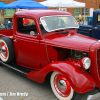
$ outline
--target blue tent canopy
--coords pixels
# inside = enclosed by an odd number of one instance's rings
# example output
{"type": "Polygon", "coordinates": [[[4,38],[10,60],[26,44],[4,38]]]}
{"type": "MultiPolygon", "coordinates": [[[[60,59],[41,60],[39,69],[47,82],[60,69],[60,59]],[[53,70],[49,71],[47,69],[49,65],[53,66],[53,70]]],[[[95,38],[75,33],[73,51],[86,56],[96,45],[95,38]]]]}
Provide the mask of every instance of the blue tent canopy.
{"type": "Polygon", "coordinates": [[[0,2],[0,10],[2,6],[7,5],[4,3],[0,2]]]}
{"type": "Polygon", "coordinates": [[[2,7],[2,9],[9,9],[16,8],[14,9],[18,8],[31,9],[48,9],[48,7],[41,4],[35,1],[29,0],[17,0],[19,1],[15,1],[8,4],[2,7]]]}

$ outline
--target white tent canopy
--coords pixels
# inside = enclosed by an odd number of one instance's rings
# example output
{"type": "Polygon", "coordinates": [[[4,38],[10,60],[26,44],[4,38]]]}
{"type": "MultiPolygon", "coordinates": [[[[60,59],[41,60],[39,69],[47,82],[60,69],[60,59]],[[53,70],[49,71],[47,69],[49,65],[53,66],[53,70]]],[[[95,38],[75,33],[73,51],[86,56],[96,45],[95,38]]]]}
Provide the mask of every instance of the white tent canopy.
{"type": "Polygon", "coordinates": [[[42,4],[49,7],[69,7],[73,8],[78,7],[85,7],[85,3],[78,2],[73,0],[46,0],[48,1],[39,2],[42,4]]]}
{"type": "MultiPolygon", "coordinates": [[[[85,3],[77,2],[78,1],[73,1],[73,5],[72,6],[73,8],[78,7],[85,7],[85,3]]],[[[70,4],[70,6],[71,6],[71,5],[70,4]]]]}
{"type": "MultiPolygon", "coordinates": [[[[72,8],[76,8],[77,6],[77,8],[81,7],[85,7],[85,3],[79,2],[72,0],[48,0],[46,1],[40,2],[41,4],[46,6],[49,7],[60,7],[58,8],[63,7],[72,8]]],[[[85,20],[85,9],[84,11],[84,22],[85,20]]]]}

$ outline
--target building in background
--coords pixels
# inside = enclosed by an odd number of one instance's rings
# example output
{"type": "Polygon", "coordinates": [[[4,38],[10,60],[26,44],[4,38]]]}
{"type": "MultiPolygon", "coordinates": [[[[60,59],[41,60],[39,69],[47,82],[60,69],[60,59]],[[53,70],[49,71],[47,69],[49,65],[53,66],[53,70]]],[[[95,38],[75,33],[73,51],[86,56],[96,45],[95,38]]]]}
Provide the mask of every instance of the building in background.
{"type": "MultiPolygon", "coordinates": [[[[49,8],[52,9],[57,9],[70,12],[73,16],[74,14],[76,18],[78,17],[79,18],[83,18],[84,14],[86,16],[84,17],[92,16],[93,12],[93,10],[100,9],[100,0],[73,0],[75,1],[82,2],[86,4],[86,7],[84,8],[59,8],[61,9],[57,8],[49,8]]],[[[12,11],[8,10],[4,10],[4,15],[5,17],[9,17],[12,16],[15,11],[16,10],[10,10],[12,11]],[[11,14],[10,15],[10,13],[11,13],[11,14]]],[[[3,2],[8,4],[9,3],[13,2],[14,1],[18,1],[16,0],[0,0],[0,2],[3,2]]],[[[46,0],[33,0],[39,2],[45,1],[46,0]]]]}
{"type": "Polygon", "coordinates": [[[86,4],[85,8],[67,8],[67,11],[70,12],[77,17],[80,15],[83,17],[85,13],[85,17],[91,17],[93,14],[93,10],[100,9],[100,0],[76,0],[74,1],[82,2],[86,4]]]}

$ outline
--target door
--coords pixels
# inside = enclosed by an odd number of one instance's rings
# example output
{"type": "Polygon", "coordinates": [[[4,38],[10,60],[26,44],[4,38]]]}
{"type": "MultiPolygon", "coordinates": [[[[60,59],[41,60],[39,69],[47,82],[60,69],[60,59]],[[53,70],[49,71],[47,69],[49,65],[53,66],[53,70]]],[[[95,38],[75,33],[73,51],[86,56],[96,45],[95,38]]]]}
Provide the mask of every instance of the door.
{"type": "Polygon", "coordinates": [[[37,32],[36,25],[33,19],[19,18],[17,20],[17,30],[13,40],[14,44],[15,51],[16,63],[21,66],[32,69],[39,69],[40,67],[40,53],[39,46],[40,48],[39,39],[39,35],[38,37],[37,32]]]}

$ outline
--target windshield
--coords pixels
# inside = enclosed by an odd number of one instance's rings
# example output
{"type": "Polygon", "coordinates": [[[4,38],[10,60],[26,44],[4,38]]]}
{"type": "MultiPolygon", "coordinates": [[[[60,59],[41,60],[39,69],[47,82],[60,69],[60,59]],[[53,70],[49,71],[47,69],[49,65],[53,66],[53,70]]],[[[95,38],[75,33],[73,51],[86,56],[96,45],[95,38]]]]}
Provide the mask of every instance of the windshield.
{"type": "Polygon", "coordinates": [[[72,16],[59,15],[55,16],[49,16],[41,17],[40,19],[41,23],[47,32],[49,32],[62,29],[76,28],[79,28],[79,26],[77,22],[73,16],[72,16]]]}

